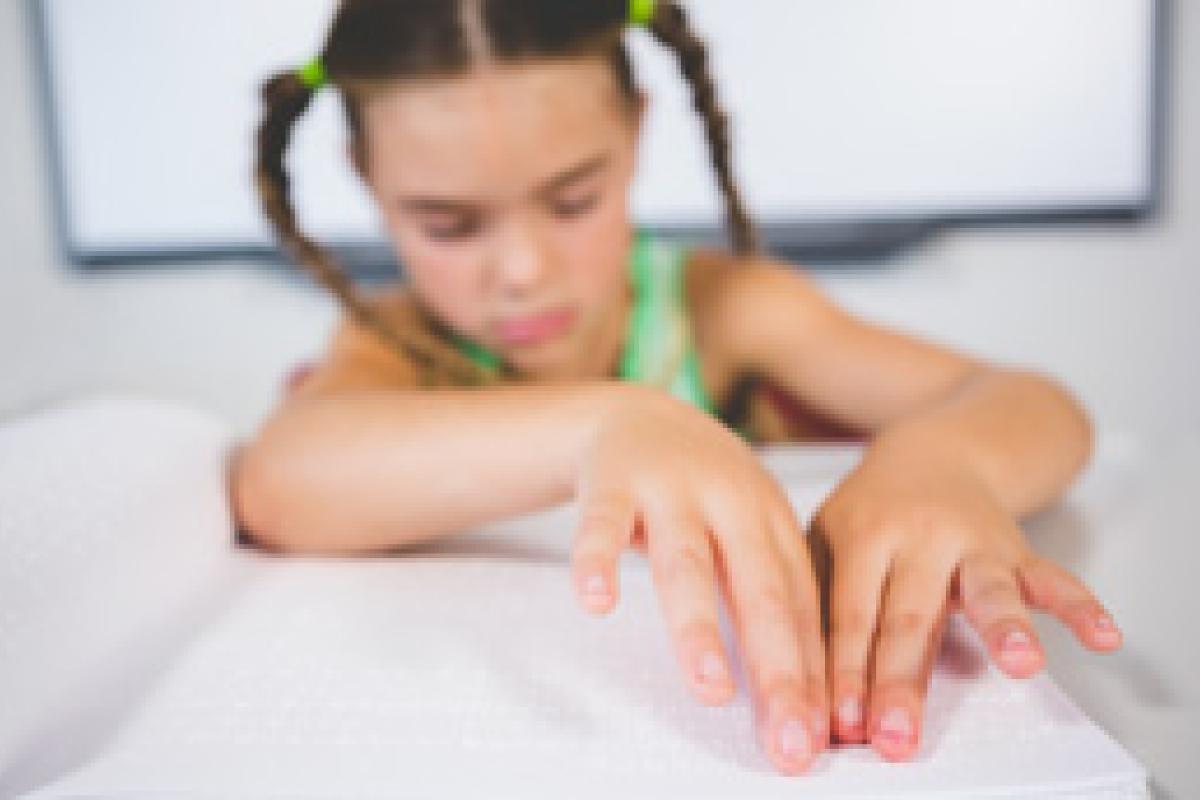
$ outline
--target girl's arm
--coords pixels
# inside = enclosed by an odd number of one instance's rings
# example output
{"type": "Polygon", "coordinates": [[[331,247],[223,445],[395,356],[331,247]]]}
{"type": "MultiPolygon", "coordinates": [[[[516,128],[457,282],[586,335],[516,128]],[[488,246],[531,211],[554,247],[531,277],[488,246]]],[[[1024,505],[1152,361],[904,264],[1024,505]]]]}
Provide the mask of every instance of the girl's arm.
{"type": "Polygon", "coordinates": [[[592,384],[499,387],[485,391],[360,387],[308,392],[286,403],[239,454],[233,476],[238,517],[249,536],[272,549],[311,553],[350,554],[396,548],[463,530],[478,524],[563,502],[571,498],[581,454],[603,418],[632,397],[626,386],[600,383],[592,384]]]}
{"type": "Polygon", "coordinates": [[[1086,413],[1069,393],[1045,375],[989,365],[952,350],[859,320],[835,306],[801,273],[788,265],[754,262],[726,267],[707,307],[703,328],[738,352],[735,361],[787,388],[808,406],[845,425],[873,434],[859,466],[832,492],[813,517],[814,544],[823,545],[828,576],[829,664],[835,732],[846,742],[870,741],[886,758],[904,759],[916,752],[926,689],[948,610],[962,608],[1002,670],[1015,677],[1031,676],[1045,664],[1028,608],[1053,612],[1090,650],[1107,651],[1120,646],[1121,634],[1092,593],[1072,574],[1032,552],[1016,520],[1056,499],[1088,461],[1093,433],[1086,413]]]}
{"type": "MultiPolygon", "coordinates": [[[[503,386],[487,391],[421,388],[419,369],[374,334],[346,317],[334,335],[327,354],[235,458],[232,483],[238,520],[249,537],[272,550],[346,555],[399,548],[491,521],[569,500],[582,447],[606,413],[632,401],[633,393],[616,384],[503,386]]],[[[418,322],[414,303],[402,286],[376,292],[367,300],[381,316],[404,328],[418,322]]]]}
{"type": "Polygon", "coordinates": [[[1012,514],[1023,517],[1057,498],[1090,458],[1093,434],[1087,414],[1072,395],[1050,377],[1027,370],[1002,368],[942,346],[878,326],[845,313],[793,267],[757,262],[728,269],[721,285],[717,325],[738,351],[734,361],[771,378],[810,407],[844,426],[871,433],[876,445],[900,439],[954,449],[975,470],[1012,514]]]}
{"type": "Polygon", "coordinates": [[[572,582],[582,607],[594,613],[607,613],[617,604],[620,555],[632,545],[645,552],[678,660],[694,693],[708,704],[728,703],[736,690],[719,623],[718,596],[726,598],[754,698],[762,744],[782,772],[802,771],[828,742],[828,712],[818,593],[802,530],[787,497],[743,440],[710,416],[656,389],[613,382],[527,385],[457,390],[416,389],[412,371],[367,334],[348,328],[338,338],[333,355],[269,421],[235,461],[232,481],[238,520],[257,540],[286,551],[348,554],[391,549],[574,497],[578,500],[578,521],[572,544],[572,582]]]}

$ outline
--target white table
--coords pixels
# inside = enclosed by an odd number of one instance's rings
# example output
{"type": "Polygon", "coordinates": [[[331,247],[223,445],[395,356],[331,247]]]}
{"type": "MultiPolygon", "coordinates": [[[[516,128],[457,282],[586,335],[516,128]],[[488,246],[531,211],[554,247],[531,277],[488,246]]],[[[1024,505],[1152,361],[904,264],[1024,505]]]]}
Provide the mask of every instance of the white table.
{"type": "MultiPolygon", "coordinates": [[[[0,622],[8,659],[0,657],[0,685],[9,697],[0,732],[0,787],[12,792],[50,785],[64,791],[114,773],[166,780],[196,769],[195,759],[241,741],[279,757],[311,752],[313,740],[339,742],[346,766],[379,767],[354,744],[377,748],[412,735],[398,709],[414,708],[411,687],[395,681],[395,664],[417,670],[434,716],[456,692],[506,698],[506,716],[494,725],[473,712],[449,720],[473,719],[482,728],[462,730],[473,747],[473,731],[511,725],[512,735],[588,733],[589,725],[626,725],[611,709],[658,702],[664,693],[680,696],[666,706],[671,727],[708,733],[684,740],[655,734],[655,715],[632,715],[626,735],[649,736],[656,752],[688,764],[696,746],[716,747],[737,780],[760,780],[764,770],[745,706],[708,716],[681,691],[669,641],[646,618],[658,619],[644,564],[631,552],[622,566],[628,592],[618,614],[587,626],[571,595],[566,568],[572,509],[564,506],[421,547],[416,567],[398,558],[348,564],[319,559],[273,559],[252,551],[230,555],[219,472],[219,425],[162,408],[132,406],[84,415],[54,432],[55,447],[45,447],[48,423],[26,439],[0,438],[10,454],[23,446],[29,457],[0,466],[21,501],[0,507],[1,552],[0,622]],[[490,612],[505,615],[512,632],[478,630],[478,608],[450,603],[438,628],[419,631],[433,662],[405,647],[404,628],[425,605],[469,591],[475,582],[489,583],[490,612]],[[538,619],[564,634],[560,642],[519,626],[529,586],[537,585],[538,619]],[[144,431],[152,446],[129,447],[129,430],[144,431]],[[524,709],[555,711],[553,720],[523,719],[524,709]],[[453,559],[467,568],[440,572],[438,559],[453,559]],[[487,669],[462,670],[476,658],[486,658],[487,669]],[[629,680],[612,681],[612,670],[632,670],[629,680]],[[197,486],[210,500],[193,502],[197,486]],[[444,673],[436,662],[458,665],[444,673]]],[[[1049,620],[1043,620],[1051,672],[1080,707],[1148,766],[1187,776],[1187,719],[1196,707],[1187,677],[1197,661],[1161,624],[1160,613],[1185,599],[1183,584],[1164,580],[1160,565],[1170,560],[1184,576],[1185,559],[1145,558],[1146,531],[1172,530],[1178,542],[1197,516],[1187,505],[1199,451],[1192,441],[1152,453],[1134,439],[1104,435],[1094,464],[1064,502],[1028,523],[1037,548],[1083,576],[1109,605],[1126,632],[1126,647],[1114,656],[1084,652],[1049,620]]],[[[856,448],[777,448],[762,454],[801,511],[809,510],[857,459],[856,448]]],[[[1054,694],[1048,686],[1004,679],[1003,692],[1034,692],[992,711],[997,727],[1054,694]]],[[[832,764],[844,776],[871,781],[885,765],[866,748],[832,764]]],[[[978,768],[1005,756],[1004,735],[975,727],[967,737],[984,737],[978,768]]],[[[228,758],[213,768],[243,769],[246,781],[263,780],[252,759],[228,758]]],[[[929,736],[924,754],[936,756],[964,733],[950,728],[950,739],[929,736]]],[[[939,697],[952,698],[987,676],[978,672],[939,697]]],[[[446,752],[443,728],[428,747],[433,754],[446,752]]],[[[478,787],[478,777],[463,774],[460,788],[478,787]]],[[[778,788],[754,784],[756,797],[778,788]]]]}

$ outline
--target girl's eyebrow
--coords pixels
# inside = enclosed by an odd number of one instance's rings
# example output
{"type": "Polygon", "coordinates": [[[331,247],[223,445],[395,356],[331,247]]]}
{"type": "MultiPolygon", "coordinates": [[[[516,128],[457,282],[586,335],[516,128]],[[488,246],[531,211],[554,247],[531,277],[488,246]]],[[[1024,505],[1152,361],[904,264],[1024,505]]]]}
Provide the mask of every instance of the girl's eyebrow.
{"type": "Polygon", "coordinates": [[[548,194],[567,185],[596,173],[606,167],[611,159],[611,153],[602,153],[591,157],[581,163],[562,172],[546,181],[534,192],[538,194],[548,194]]]}
{"type": "MultiPolygon", "coordinates": [[[[535,191],[535,195],[546,195],[574,182],[590,176],[606,168],[611,160],[611,153],[602,153],[591,157],[553,176],[541,184],[535,191]]],[[[409,211],[434,213],[441,212],[470,212],[479,209],[479,203],[464,199],[426,195],[415,195],[400,197],[400,204],[409,211]]]]}

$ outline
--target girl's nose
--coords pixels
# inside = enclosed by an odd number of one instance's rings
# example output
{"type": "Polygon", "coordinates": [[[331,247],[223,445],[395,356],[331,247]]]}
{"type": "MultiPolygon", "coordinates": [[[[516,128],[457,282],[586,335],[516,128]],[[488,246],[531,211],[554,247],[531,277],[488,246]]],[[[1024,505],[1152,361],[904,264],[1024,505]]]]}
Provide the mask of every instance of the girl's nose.
{"type": "Polygon", "coordinates": [[[501,293],[522,295],[536,293],[548,276],[550,271],[548,253],[535,231],[519,231],[506,236],[500,245],[495,260],[495,277],[501,293]]]}

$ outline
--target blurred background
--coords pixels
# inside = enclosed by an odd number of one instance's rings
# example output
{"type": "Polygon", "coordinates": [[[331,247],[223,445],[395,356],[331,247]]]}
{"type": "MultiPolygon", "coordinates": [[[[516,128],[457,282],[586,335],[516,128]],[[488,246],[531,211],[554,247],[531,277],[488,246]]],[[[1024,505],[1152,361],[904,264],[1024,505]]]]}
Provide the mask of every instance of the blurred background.
{"type": "MultiPolygon", "coordinates": [[[[738,165],[751,203],[779,252],[811,270],[844,305],[874,319],[993,359],[1048,370],[1075,389],[1105,429],[1165,432],[1200,419],[1200,374],[1192,354],[1200,324],[1190,307],[1200,285],[1194,266],[1200,251],[1196,105],[1200,79],[1194,53],[1173,43],[1198,30],[1196,10],[1143,0],[1062,3],[929,0],[838,4],[772,1],[755,16],[711,0],[692,4],[697,27],[713,42],[715,67],[736,124],[738,165]]],[[[257,82],[265,72],[301,62],[317,49],[327,19],[328,0],[305,0],[282,30],[268,3],[233,2],[181,8],[143,0],[9,0],[0,9],[3,272],[0,287],[0,416],[103,388],[148,391],[198,403],[249,431],[275,401],[281,377],[297,360],[318,355],[338,314],[333,304],[287,267],[260,256],[271,246],[248,181],[257,82]]],[[[630,37],[655,106],[635,201],[642,221],[705,236],[719,217],[702,136],[673,65],[638,33],[630,37]]],[[[373,240],[373,220],[343,161],[337,107],[328,93],[301,126],[293,158],[302,216],[324,240],[351,248],[373,240]]],[[[385,259],[367,257],[359,268],[388,269],[385,259]]]]}
{"type": "MultiPolygon", "coordinates": [[[[1077,391],[1104,429],[1163,432],[1200,420],[1200,376],[1192,354],[1200,329],[1190,306],[1200,284],[1194,265],[1200,250],[1196,107],[1200,84],[1194,53],[1172,44],[1198,29],[1194,7],[1141,0],[1065,0],[1059,3],[931,0],[829,4],[772,0],[744,12],[718,0],[692,2],[696,26],[711,39],[715,68],[736,125],[738,174],[778,253],[811,270],[843,304],[869,317],[1003,362],[1046,369],[1077,391]]],[[[248,179],[258,80],[269,71],[302,62],[316,51],[328,21],[329,0],[304,0],[284,24],[268,3],[227,0],[190,8],[139,0],[10,0],[0,11],[3,278],[0,287],[0,416],[98,389],[143,390],[195,402],[250,430],[275,401],[281,376],[298,360],[318,355],[338,314],[331,301],[284,265],[262,257],[271,246],[248,179]]],[[[630,37],[655,106],[635,199],[641,221],[703,238],[717,236],[718,205],[701,133],[672,63],[639,32],[630,37]]],[[[390,268],[364,199],[345,166],[337,107],[328,92],[301,125],[292,158],[302,219],[325,241],[368,256],[357,267],[378,276],[390,268]]]]}
{"type": "MultiPolygon", "coordinates": [[[[767,224],[774,249],[813,274],[842,305],[865,317],[1002,363],[1045,370],[1074,390],[1096,420],[1103,450],[1200,447],[1200,272],[1200,60],[1188,42],[1200,41],[1200,8],[1191,2],[931,0],[827,4],[790,0],[749,4],[696,0],[696,25],[712,41],[717,77],[738,129],[737,161],[752,207],[767,224]]],[[[253,85],[266,71],[300,63],[316,51],[331,4],[326,0],[288,3],[292,22],[282,26],[273,3],[219,0],[196,6],[134,0],[3,0],[0,14],[0,420],[105,390],[151,394],[213,411],[248,435],[277,401],[283,377],[297,362],[320,355],[339,313],[333,301],[275,259],[249,189],[250,131],[257,109],[253,85]]],[[[702,140],[681,82],[664,56],[636,33],[633,42],[656,108],[636,200],[640,220],[684,235],[713,239],[717,207],[702,140]]],[[[335,106],[327,95],[306,122],[294,155],[304,215],[322,237],[357,256],[357,269],[376,278],[387,268],[368,210],[344,163],[335,106]]],[[[1193,732],[1178,698],[1162,702],[1164,716],[1111,718],[1147,765],[1182,797],[1200,792],[1188,744],[1193,732]]],[[[1077,696],[1113,688],[1058,674],[1077,696]]]]}

